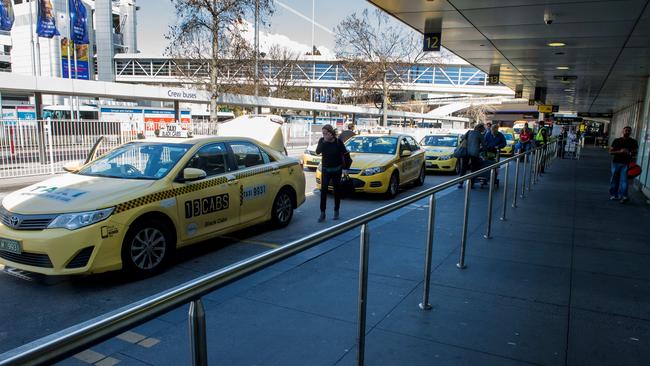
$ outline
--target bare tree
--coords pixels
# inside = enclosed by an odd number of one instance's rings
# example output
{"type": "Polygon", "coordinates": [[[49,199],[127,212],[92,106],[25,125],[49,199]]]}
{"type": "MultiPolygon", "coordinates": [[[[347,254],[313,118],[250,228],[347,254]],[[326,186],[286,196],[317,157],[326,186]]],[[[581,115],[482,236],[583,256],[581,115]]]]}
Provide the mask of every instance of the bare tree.
{"type": "Polygon", "coordinates": [[[172,25],[166,37],[170,43],[167,49],[167,54],[175,58],[190,60],[203,60],[208,67],[209,82],[206,88],[210,93],[211,121],[217,122],[217,99],[223,88],[219,80],[219,68],[224,65],[222,61],[236,62],[244,60],[251,60],[250,47],[241,34],[243,19],[254,13],[256,5],[259,1],[260,11],[262,22],[273,12],[273,0],[170,0],[174,6],[177,20],[176,24],[172,25]]]}
{"type": "Polygon", "coordinates": [[[387,113],[390,91],[397,84],[406,82],[400,78],[401,71],[415,63],[436,63],[437,58],[434,54],[422,52],[422,43],[420,34],[388,18],[386,14],[378,9],[370,12],[366,9],[358,16],[356,12],[346,18],[335,28],[335,51],[338,58],[345,60],[348,68],[353,74],[356,81],[352,91],[352,95],[360,95],[377,90],[382,91],[383,117],[383,125],[387,125],[387,113]]]}
{"type": "Polygon", "coordinates": [[[487,115],[494,111],[495,109],[494,105],[484,104],[472,104],[461,112],[461,116],[462,115],[469,118],[476,123],[485,123],[487,119],[487,115]]]}
{"type": "Polygon", "coordinates": [[[264,71],[263,80],[270,96],[281,98],[299,99],[304,98],[307,94],[305,87],[296,87],[297,79],[294,78],[295,67],[300,58],[299,53],[281,45],[275,44],[268,49],[263,62],[266,66],[264,71]]]}

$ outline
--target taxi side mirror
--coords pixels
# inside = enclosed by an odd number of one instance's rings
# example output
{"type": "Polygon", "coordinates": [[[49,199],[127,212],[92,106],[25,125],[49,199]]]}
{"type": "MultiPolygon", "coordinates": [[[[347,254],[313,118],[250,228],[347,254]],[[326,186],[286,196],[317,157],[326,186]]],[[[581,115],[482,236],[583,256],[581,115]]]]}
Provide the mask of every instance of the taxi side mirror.
{"type": "Polygon", "coordinates": [[[402,157],[407,157],[412,155],[412,154],[411,150],[403,150],[400,155],[402,157]]]}
{"type": "Polygon", "coordinates": [[[74,163],[72,164],[70,164],[63,166],[63,170],[70,173],[75,173],[79,171],[83,166],[82,164],[74,163]]]}
{"type": "Polygon", "coordinates": [[[183,182],[194,181],[199,180],[204,178],[208,175],[207,174],[204,170],[195,168],[185,168],[183,171],[183,175],[181,181],[183,182]]]}

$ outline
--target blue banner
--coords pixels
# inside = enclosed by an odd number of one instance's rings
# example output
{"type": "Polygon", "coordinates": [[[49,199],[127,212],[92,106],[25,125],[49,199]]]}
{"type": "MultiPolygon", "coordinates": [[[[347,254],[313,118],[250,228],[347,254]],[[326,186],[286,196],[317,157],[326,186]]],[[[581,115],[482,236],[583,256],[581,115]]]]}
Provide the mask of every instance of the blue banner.
{"type": "Polygon", "coordinates": [[[38,36],[46,38],[52,38],[56,36],[60,35],[56,27],[56,13],[54,8],[50,0],[38,0],[37,5],[37,13],[38,17],[37,22],[37,32],[38,36]]]}
{"type": "Polygon", "coordinates": [[[87,15],[85,6],[81,0],[69,0],[70,18],[70,28],[71,32],[70,34],[72,41],[76,44],[88,44],[89,42],[87,28],[87,15]]]}
{"type": "Polygon", "coordinates": [[[11,31],[14,21],[13,0],[0,0],[0,30],[5,31],[11,31]]]}

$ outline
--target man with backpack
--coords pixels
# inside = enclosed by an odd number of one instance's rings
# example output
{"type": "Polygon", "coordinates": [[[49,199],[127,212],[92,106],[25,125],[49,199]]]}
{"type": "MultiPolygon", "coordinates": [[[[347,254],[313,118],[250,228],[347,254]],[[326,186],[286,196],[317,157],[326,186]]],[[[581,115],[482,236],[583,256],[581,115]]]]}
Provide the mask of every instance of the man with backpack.
{"type": "MultiPolygon", "coordinates": [[[[461,162],[460,177],[466,174],[470,167],[472,172],[479,170],[481,162],[480,155],[481,152],[484,148],[484,138],[483,134],[485,130],[485,127],[481,122],[475,126],[473,130],[466,133],[464,137],[467,154],[461,158],[461,162]]],[[[463,183],[461,182],[457,188],[463,188],[463,183]]],[[[471,181],[471,188],[473,188],[474,180],[473,178],[471,181]]]]}

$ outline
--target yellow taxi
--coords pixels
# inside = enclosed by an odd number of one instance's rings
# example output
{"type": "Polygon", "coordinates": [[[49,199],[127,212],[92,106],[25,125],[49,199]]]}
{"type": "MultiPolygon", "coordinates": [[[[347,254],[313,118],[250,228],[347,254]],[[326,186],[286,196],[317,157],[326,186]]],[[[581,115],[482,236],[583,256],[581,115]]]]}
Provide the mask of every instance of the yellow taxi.
{"type": "Polygon", "coordinates": [[[305,168],[313,170],[318,167],[322,160],[320,155],[316,154],[315,149],[316,151],[316,145],[311,145],[306,148],[303,154],[302,161],[304,169],[305,168]]]}
{"type": "Polygon", "coordinates": [[[500,149],[500,155],[503,156],[512,156],[514,152],[515,138],[513,133],[505,132],[506,131],[501,131],[503,134],[506,140],[506,145],[504,148],[500,149]]]}
{"type": "Polygon", "coordinates": [[[451,133],[449,134],[434,134],[424,136],[420,142],[421,146],[426,150],[425,157],[427,171],[450,172],[458,174],[460,171],[460,160],[453,156],[453,152],[458,145],[460,140],[460,135],[451,133]]]}
{"type": "MultiPolygon", "coordinates": [[[[399,134],[384,134],[380,135],[358,135],[347,140],[345,144],[353,161],[348,174],[354,185],[356,192],[378,193],[384,194],[390,198],[396,196],[399,187],[412,183],[421,186],[425,179],[425,168],[424,151],[411,136],[399,134]]],[[[316,180],[319,187],[321,180],[321,170],[319,165],[316,176],[316,180]]]]}
{"type": "Polygon", "coordinates": [[[304,203],[305,179],[299,161],[255,140],[241,137],[203,137],[186,139],[161,138],[127,143],[80,167],[74,172],[52,178],[17,191],[5,197],[0,208],[0,264],[28,271],[51,275],[94,273],[122,269],[141,275],[155,274],[172,260],[175,249],[262,222],[270,221],[278,227],[289,225],[295,208],[304,203]]]}

